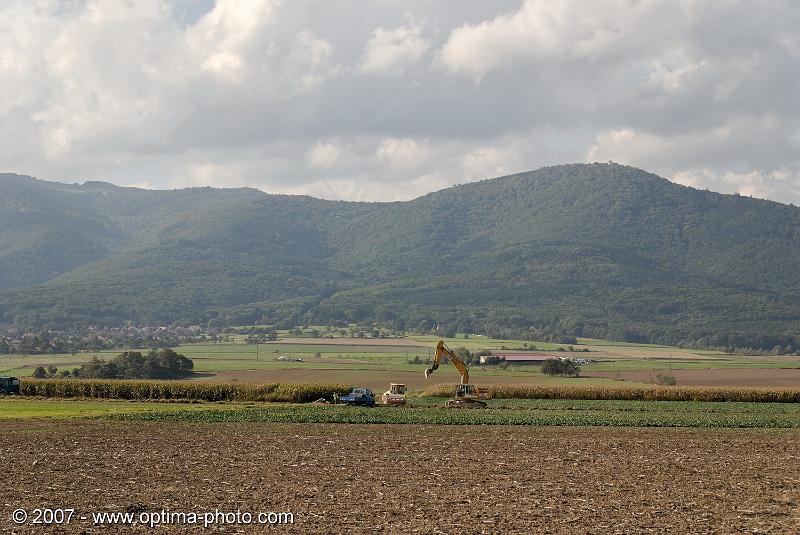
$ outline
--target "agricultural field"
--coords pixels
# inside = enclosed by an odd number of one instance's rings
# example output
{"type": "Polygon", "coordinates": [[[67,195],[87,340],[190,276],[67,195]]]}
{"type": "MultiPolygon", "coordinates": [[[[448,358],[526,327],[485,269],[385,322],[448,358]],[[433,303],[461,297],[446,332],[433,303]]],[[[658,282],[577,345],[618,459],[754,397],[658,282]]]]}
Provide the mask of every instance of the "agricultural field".
{"type": "MultiPolygon", "coordinates": [[[[178,385],[171,391],[168,381],[161,388],[157,384],[131,381],[107,388],[100,382],[75,390],[69,385],[82,382],[61,381],[28,383],[23,390],[26,396],[0,398],[0,419],[58,417],[98,416],[134,421],[170,421],[199,423],[244,422],[473,425],[655,427],[800,428],[800,405],[797,391],[786,393],[785,402],[727,401],[695,401],[657,400],[662,396],[670,396],[670,390],[614,391],[599,390],[595,394],[613,397],[609,399],[589,398],[584,391],[583,398],[492,399],[483,410],[444,409],[445,397],[411,397],[405,407],[353,407],[308,402],[323,396],[330,400],[333,392],[346,392],[348,388],[331,385],[270,385],[263,387],[210,387],[189,383],[178,385]],[[194,403],[184,396],[195,395],[194,403]],[[41,397],[55,394],[62,397],[41,397]]],[[[723,399],[764,399],[769,392],[729,391],[723,399]]],[[[718,396],[726,392],[698,391],[685,392],[689,399],[718,396]]],[[[541,391],[541,396],[559,395],[559,390],[541,391]]],[[[582,395],[580,390],[560,392],[566,395],[582,395]]]]}
{"type": "MultiPolygon", "coordinates": [[[[451,366],[443,366],[427,381],[422,373],[431,357],[438,338],[431,336],[383,339],[286,337],[278,341],[255,345],[244,343],[244,336],[232,336],[229,342],[184,345],[174,349],[194,360],[196,381],[257,383],[286,382],[300,383],[325,382],[356,384],[383,392],[391,382],[405,383],[411,390],[421,390],[436,384],[458,382],[458,375],[451,366]]],[[[582,367],[581,379],[550,378],[542,374],[538,365],[516,364],[505,366],[470,366],[471,382],[478,384],[543,385],[558,384],[604,385],[621,382],[636,385],[656,382],[659,374],[673,376],[678,385],[714,386],[751,386],[800,387],[800,356],[743,356],[641,344],[630,344],[584,339],[573,345],[491,339],[475,335],[462,337],[445,340],[450,347],[466,347],[472,351],[487,350],[523,351],[534,345],[538,351],[550,351],[552,355],[590,359],[590,363],[582,367]]],[[[0,355],[0,374],[28,377],[37,366],[53,365],[60,369],[72,369],[96,357],[110,359],[121,351],[108,351],[70,355],[0,355]]]]}
{"type": "MultiPolygon", "coordinates": [[[[73,507],[77,513],[63,532],[138,531],[141,527],[95,522],[91,513],[156,513],[163,511],[207,513],[216,511],[291,513],[291,523],[269,528],[290,533],[416,532],[523,533],[540,531],[556,533],[798,532],[800,519],[800,403],[778,403],[569,399],[492,399],[485,410],[446,409],[441,397],[413,396],[406,407],[351,407],[309,403],[124,401],[5,396],[0,398],[0,452],[15,460],[6,469],[8,483],[0,488],[0,531],[19,532],[8,520],[17,509],[73,507]]],[[[84,385],[71,394],[124,395],[255,395],[280,393],[306,399],[305,389],[330,390],[333,386],[272,385],[268,387],[191,382],[47,381],[24,381],[24,392],[69,395],[70,384],[84,385]]],[[[616,394],[680,395],[681,389],[617,387],[616,394]]],[[[212,531],[262,533],[267,526],[212,524],[212,531]]],[[[180,523],[157,526],[160,533],[184,533],[191,528],[180,523]]],[[[713,395],[717,390],[695,390],[693,395],[713,395]]],[[[597,388],[598,395],[615,395],[608,388],[597,388]]],[[[729,390],[730,395],[749,395],[747,390],[729,390]]],[[[561,387],[568,394],[578,393],[578,388],[561,387]]]]}
{"type": "MultiPolygon", "coordinates": [[[[760,368],[756,367],[734,368],[698,368],[674,369],[668,373],[675,378],[677,384],[689,386],[715,386],[722,385],[727,386],[800,387],[800,368],[760,368]]],[[[633,382],[653,382],[658,374],[665,371],[651,370],[637,371],[617,372],[601,371],[597,372],[587,371],[592,377],[618,379],[633,382]]]]}
{"type": "Polygon", "coordinates": [[[470,425],[475,426],[498,425],[533,426],[670,427],[731,428],[800,428],[800,404],[733,403],[583,400],[495,400],[484,410],[457,410],[444,408],[444,399],[420,403],[416,401],[406,408],[386,407],[367,408],[358,407],[306,405],[255,406],[240,408],[209,408],[205,410],[119,413],[112,417],[132,421],[200,422],[205,423],[234,422],[329,423],[336,424],[379,424],[470,425]]]}
{"type": "MultiPolygon", "coordinates": [[[[292,523],[279,526],[213,525],[210,530],[232,532],[343,533],[366,532],[403,533],[673,533],[708,532],[731,533],[796,533],[800,528],[800,439],[798,430],[664,429],[578,427],[290,424],[255,422],[124,421],[86,418],[69,420],[21,420],[5,422],[0,449],[15,461],[6,467],[6,483],[0,487],[0,516],[9,518],[13,508],[72,507],[78,513],[64,532],[102,532],[113,526],[92,523],[91,512],[219,511],[292,512],[292,523]]],[[[158,526],[159,533],[182,533],[203,529],[176,524],[158,526]]],[[[114,525],[113,531],[134,531],[138,528],[114,525]]],[[[3,529],[18,529],[4,522],[3,529]]]]}
{"type": "MultiPolygon", "coordinates": [[[[163,414],[174,411],[206,410],[219,407],[210,403],[179,403],[157,402],[136,402],[117,400],[48,400],[12,397],[14,398],[0,398],[0,420],[40,418],[67,418],[107,416],[124,414],[128,415],[151,411],[163,414]]],[[[237,405],[228,405],[229,409],[237,405]]]]}

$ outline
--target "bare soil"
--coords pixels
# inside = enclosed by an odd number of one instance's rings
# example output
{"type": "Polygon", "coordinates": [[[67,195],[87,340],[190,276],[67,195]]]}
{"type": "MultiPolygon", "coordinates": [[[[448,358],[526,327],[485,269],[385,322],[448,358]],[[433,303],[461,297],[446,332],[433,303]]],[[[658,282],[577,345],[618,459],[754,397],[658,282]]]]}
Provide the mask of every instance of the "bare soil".
{"type": "Polygon", "coordinates": [[[729,360],[730,356],[721,354],[712,354],[701,352],[696,353],[686,350],[666,347],[662,348],[658,347],[632,346],[584,345],[576,345],[575,347],[580,349],[585,348],[591,349],[587,358],[598,359],[611,358],[616,360],[623,359],[667,359],[672,358],[676,360],[729,360]]]}
{"type": "Polygon", "coordinates": [[[400,348],[411,347],[415,348],[420,347],[428,347],[423,343],[412,339],[402,338],[385,339],[344,338],[282,338],[276,341],[262,343],[262,345],[278,345],[282,344],[303,345],[339,345],[362,346],[387,346],[400,348]]]}
{"type": "Polygon", "coordinates": [[[753,387],[789,387],[800,388],[800,369],[776,369],[746,368],[744,369],[697,369],[649,371],[614,372],[588,372],[586,376],[608,378],[619,378],[627,381],[648,382],[653,382],[659,373],[665,375],[669,374],[675,377],[678,385],[695,386],[730,386],[753,387]]]}
{"type": "MultiPolygon", "coordinates": [[[[291,526],[227,526],[227,533],[601,533],[800,533],[800,432],[793,430],[721,430],[408,426],[297,424],[188,424],[91,420],[8,422],[0,440],[5,478],[0,490],[0,532],[22,531],[9,522],[11,511],[17,508],[74,507],[83,515],[91,511],[293,511],[295,523],[291,526]]],[[[61,532],[115,532],[124,530],[94,527],[90,522],[75,521],[61,532]]],[[[158,529],[162,533],[204,532],[178,525],[158,529]]]]}
{"type": "MultiPolygon", "coordinates": [[[[425,365],[420,365],[420,372],[386,370],[330,369],[308,369],[242,370],[218,372],[204,380],[219,382],[270,383],[276,382],[285,383],[341,383],[368,387],[377,392],[383,392],[389,388],[390,383],[404,383],[412,390],[422,390],[440,384],[456,384],[461,380],[457,372],[447,369],[438,371],[427,380],[424,376],[425,365]]],[[[522,385],[541,384],[551,382],[543,375],[522,376],[485,375],[478,373],[470,373],[473,384],[501,384],[522,385]]],[[[591,380],[587,380],[585,384],[591,384],[591,380]]]]}

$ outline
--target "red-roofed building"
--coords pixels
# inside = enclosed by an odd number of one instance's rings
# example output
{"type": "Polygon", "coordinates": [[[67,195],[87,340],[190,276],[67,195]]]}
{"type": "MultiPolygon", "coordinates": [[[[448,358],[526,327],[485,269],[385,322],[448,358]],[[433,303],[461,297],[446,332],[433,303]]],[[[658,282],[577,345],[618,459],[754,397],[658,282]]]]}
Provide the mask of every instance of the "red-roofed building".
{"type": "MultiPolygon", "coordinates": [[[[492,356],[504,359],[506,362],[522,364],[541,364],[547,360],[558,359],[559,357],[553,354],[531,351],[522,351],[518,352],[510,351],[493,351],[492,356]]],[[[485,357],[481,357],[480,362],[481,364],[485,364],[485,357]]]]}

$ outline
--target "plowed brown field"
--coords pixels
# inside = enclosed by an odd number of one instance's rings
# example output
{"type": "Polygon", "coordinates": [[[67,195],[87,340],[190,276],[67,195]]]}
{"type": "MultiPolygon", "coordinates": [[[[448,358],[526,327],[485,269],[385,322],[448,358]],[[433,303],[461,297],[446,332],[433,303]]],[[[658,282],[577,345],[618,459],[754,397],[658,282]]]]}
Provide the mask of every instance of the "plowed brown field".
{"type": "MultiPolygon", "coordinates": [[[[800,532],[800,432],[788,430],[720,430],[405,426],[298,424],[190,424],[72,420],[30,420],[6,423],[0,438],[4,483],[0,487],[0,531],[13,531],[10,515],[15,508],[74,507],[83,515],[91,511],[214,511],[292,511],[296,517],[292,526],[227,526],[226,532],[348,533],[681,533],[800,532]]],[[[62,532],[110,532],[87,521],[75,520],[62,532]]],[[[203,528],[175,525],[157,530],[163,533],[205,532],[203,528]]]]}
{"type": "Polygon", "coordinates": [[[695,386],[733,386],[756,387],[779,387],[800,388],[800,369],[756,368],[726,369],[680,369],[669,372],[665,370],[657,371],[607,372],[590,372],[584,375],[592,377],[622,379],[627,381],[646,382],[654,382],[657,374],[670,374],[675,377],[678,385],[695,386]]]}

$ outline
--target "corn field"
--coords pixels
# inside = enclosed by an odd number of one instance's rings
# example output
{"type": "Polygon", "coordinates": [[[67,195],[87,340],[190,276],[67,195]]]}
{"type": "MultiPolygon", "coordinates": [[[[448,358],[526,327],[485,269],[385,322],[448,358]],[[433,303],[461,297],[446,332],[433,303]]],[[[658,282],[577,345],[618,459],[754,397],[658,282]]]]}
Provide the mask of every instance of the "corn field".
{"type": "Polygon", "coordinates": [[[343,395],[350,391],[350,385],[334,384],[289,384],[279,383],[250,385],[246,384],[204,383],[182,381],[161,381],[57,379],[24,379],[21,384],[21,395],[31,396],[65,398],[91,398],[137,400],[187,400],[210,401],[259,401],[304,403],[323,398],[332,399],[334,392],[343,395]]]}
{"type": "MultiPolygon", "coordinates": [[[[627,387],[585,386],[505,385],[488,385],[492,399],[560,399],[583,400],[615,400],[737,402],[790,403],[800,403],[800,389],[764,388],[687,387],[627,387]]],[[[453,395],[456,385],[441,384],[427,389],[420,394],[424,397],[448,397],[453,395]]]]}

